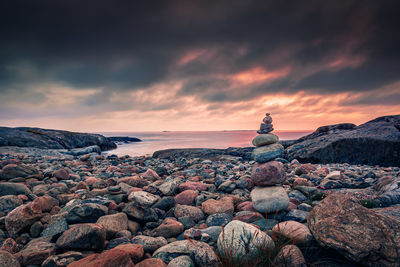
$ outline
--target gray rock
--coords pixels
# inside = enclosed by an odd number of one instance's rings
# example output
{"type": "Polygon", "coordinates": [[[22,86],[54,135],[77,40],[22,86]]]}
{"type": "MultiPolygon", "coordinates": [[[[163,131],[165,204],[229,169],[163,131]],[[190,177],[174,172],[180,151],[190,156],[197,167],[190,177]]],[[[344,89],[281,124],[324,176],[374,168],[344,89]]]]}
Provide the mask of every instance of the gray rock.
{"type": "Polygon", "coordinates": [[[20,267],[20,263],[15,259],[13,255],[6,251],[2,250],[0,250],[0,266],[15,267],[20,267]]]}
{"type": "Polygon", "coordinates": [[[106,206],[98,204],[92,203],[83,203],[85,204],[75,206],[71,209],[68,211],[68,215],[66,217],[67,222],[70,223],[93,223],[97,221],[100,217],[105,215],[108,213],[108,209],[106,206]]]}
{"type": "Polygon", "coordinates": [[[14,195],[8,195],[0,197],[0,211],[4,213],[7,213],[11,211],[17,207],[23,204],[23,202],[21,199],[14,195]]]}
{"type": "Polygon", "coordinates": [[[46,228],[42,231],[41,236],[44,237],[51,237],[55,236],[60,235],[67,230],[68,230],[69,227],[67,222],[66,219],[61,219],[51,224],[46,228]]]}
{"type": "Polygon", "coordinates": [[[290,220],[300,222],[305,222],[309,213],[310,212],[298,209],[293,209],[295,210],[291,210],[285,215],[286,216],[282,219],[286,221],[290,220]]]}
{"type": "Polygon", "coordinates": [[[22,194],[23,195],[27,195],[32,194],[31,190],[27,189],[29,188],[23,184],[17,183],[2,182],[1,184],[0,182],[0,196],[13,195],[18,195],[22,194]]]}
{"type": "Polygon", "coordinates": [[[255,187],[251,192],[251,197],[253,204],[254,209],[261,213],[272,213],[278,211],[282,211],[287,209],[289,205],[289,200],[288,196],[286,192],[282,187],[278,186],[272,186],[270,187],[255,187]]]}
{"type": "Polygon", "coordinates": [[[195,265],[189,256],[180,256],[176,258],[175,258],[168,263],[167,267],[191,267],[195,265]]]}
{"type": "Polygon", "coordinates": [[[159,248],[164,246],[168,244],[168,241],[163,237],[152,237],[143,235],[139,235],[134,237],[133,237],[131,241],[134,244],[138,244],[142,246],[145,252],[152,253],[159,248]]]}
{"type": "Polygon", "coordinates": [[[252,144],[257,147],[277,143],[279,142],[279,137],[273,134],[259,134],[261,135],[257,135],[252,141],[252,144]]]}
{"type": "Polygon", "coordinates": [[[175,258],[181,256],[189,256],[195,265],[196,266],[217,266],[219,261],[217,256],[214,251],[212,247],[207,244],[203,242],[192,240],[185,240],[181,241],[176,241],[164,246],[160,248],[154,252],[153,257],[158,258],[165,262],[167,264],[175,258]]]}
{"type": "Polygon", "coordinates": [[[228,257],[232,257],[234,259],[243,259],[247,257],[251,260],[258,256],[260,247],[264,247],[267,249],[273,249],[275,245],[273,241],[270,236],[253,226],[249,224],[240,221],[234,220],[225,226],[221,234],[219,235],[217,243],[219,253],[228,257]]]}
{"type": "Polygon", "coordinates": [[[283,154],[284,150],[283,146],[279,144],[273,144],[271,145],[270,145],[258,147],[253,150],[252,157],[256,162],[263,163],[274,159],[281,156],[283,154]]]}
{"type": "Polygon", "coordinates": [[[207,225],[210,226],[224,226],[230,222],[231,220],[232,222],[233,217],[231,214],[223,213],[216,213],[207,217],[206,222],[207,225]]]}

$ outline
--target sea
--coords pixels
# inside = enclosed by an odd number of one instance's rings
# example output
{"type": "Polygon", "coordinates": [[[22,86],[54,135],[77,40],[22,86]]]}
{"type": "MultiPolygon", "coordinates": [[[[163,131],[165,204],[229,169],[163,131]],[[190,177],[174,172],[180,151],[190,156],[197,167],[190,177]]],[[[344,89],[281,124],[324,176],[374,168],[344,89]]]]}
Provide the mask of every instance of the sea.
{"type": "MultiPolygon", "coordinates": [[[[247,147],[252,146],[251,141],[257,134],[255,130],[239,130],[235,131],[173,131],[151,132],[101,132],[100,134],[108,137],[113,136],[123,136],[136,137],[142,140],[142,142],[124,143],[118,143],[118,147],[115,149],[103,152],[107,155],[114,154],[120,156],[128,155],[131,156],[137,156],[152,155],[155,151],[160,150],[176,148],[215,148],[224,149],[230,147],[247,147]]],[[[281,140],[290,140],[299,138],[312,132],[310,131],[273,131],[281,140]]]]}

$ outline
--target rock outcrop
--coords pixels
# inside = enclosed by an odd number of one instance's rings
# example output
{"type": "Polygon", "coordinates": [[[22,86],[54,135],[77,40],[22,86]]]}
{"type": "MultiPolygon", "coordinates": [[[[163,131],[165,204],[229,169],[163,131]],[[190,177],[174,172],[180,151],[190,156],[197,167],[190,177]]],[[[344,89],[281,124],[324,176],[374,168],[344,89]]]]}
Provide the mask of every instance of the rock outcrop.
{"type": "Polygon", "coordinates": [[[321,163],[339,163],[362,164],[388,166],[400,166],[400,115],[387,116],[380,117],[358,126],[351,124],[340,124],[320,127],[313,133],[297,140],[285,149],[285,156],[290,160],[296,159],[302,162],[321,163]]]}
{"type": "Polygon", "coordinates": [[[97,145],[103,150],[116,148],[116,144],[111,140],[99,134],[81,133],[57,130],[23,127],[14,128],[4,127],[0,127],[0,146],[34,147],[38,148],[59,149],[66,149],[79,148],[97,145]]]}
{"type": "Polygon", "coordinates": [[[321,203],[312,210],[308,218],[309,227],[317,242],[321,245],[335,250],[347,258],[351,260],[371,266],[400,266],[400,221],[391,217],[383,216],[362,206],[345,194],[335,193],[325,198],[321,203]]]}

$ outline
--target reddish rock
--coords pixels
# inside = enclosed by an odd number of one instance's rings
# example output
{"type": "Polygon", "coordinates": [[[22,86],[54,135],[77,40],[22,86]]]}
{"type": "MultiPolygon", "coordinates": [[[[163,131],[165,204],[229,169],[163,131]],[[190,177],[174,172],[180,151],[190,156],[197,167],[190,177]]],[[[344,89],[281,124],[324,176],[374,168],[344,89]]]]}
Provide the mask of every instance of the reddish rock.
{"type": "Polygon", "coordinates": [[[199,182],[195,182],[190,181],[180,184],[178,188],[180,192],[187,190],[196,190],[200,192],[201,191],[206,191],[208,187],[207,186],[206,184],[199,182]]]}
{"type": "Polygon", "coordinates": [[[58,247],[65,249],[85,249],[90,250],[103,249],[105,245],[106,237],[106,229],[102,225],[98,224],[90,223],[85,224],[78,224],[69,229],[62,234],[58,239],[56,243],[58,247]]]}
{"type": "Polygon", "coordinates": [[[237,210],[240,211],[253,211],[253,203],[250,201],[247,201],[243,202],[237,205],[237,210]]]}
{"type": "Polygon", "coordinates": [[[254,184],[258,186],[267,186],[279,184],[285,181],[286,179],[286,173],[283,164],[277,161],[268,161],[270,162],[259,164],[257,164],[253,169],[251,176],[251,178],[254,184]]]}
{"type": "Polygon", "coordinates": [[[100,180],[101,179],[99,179],[95,177],[86,177],[85,179],[85,183],[89,186],[93,186],[94,184],[100,180]]]}
{"type": "Polygon", "coordinates": [[[148,180],[155,181],[160,179],[159,175],[153,170],[149,168],[148,168],[145,173],[142,173],[141,176],[146,179],[148,180]]]}
{"type": "Polygon", "coordinates": [[[117,172],[121,172],[121,169],[119,167],[113,166],[109,166],[106,170],[106,172],[111,173],[117,172]]]}
{"type": "Polygon", "coordinates": [[[37,204],[43,212],[47,212],[52,210],[53,207],[58,206],[59,206],[59,201],[51,196],[45,195],[46,196],[37,197],[33,202],[37,204]]]}
{"type": "Polygon", "coordinates": [[[191,217],[195,222],[197,222],[203,219],[204,219],[204,215],[203,210],[197,207],[186,205],[177,205],[174,210],[174,214],[176,218],[187,216],[191,217]]]}
{"type": "Polygon", "coordinates": [[[16,165],[18,164],[8,164],[1,169],[0,174],[0,178],[7,179],[11,179],[20,177],[25,178],[35,177],[39,177],[41,176],[39,171],[34,167],[28,165],[22,164],[16,165]]]}
{"type": "Polygon", "coordinates": [[[0,169],[1,169],[5,166],[9,164],[13,164],[17,165],[21,164],[21,161],[17,159],[6,159],[4,160],[0,160],[0,169]]]}
{"type": "Polygon", "coordinates": [[[214,214],[217,213],[224,213],[233,214],[234,210],[233,198],[229,197],[224,197],[219,200],[211,199],[209,199],[202,203],[202,208],[204,212],[208,215],[214,214]]]}
{"type": "Polygon", "coordinates": [[[1,251],[0,249],[0,266],[9,267],[20,267],[20,265],[18,261],[12,255],[6,251],[1,251]]]}
{"type": "Polygon", "coordinates": [[[70,177],[69,173],[64,169],[60,169],[58,170],[54,172],[53,172],[52,176],[58,178],[56,179],[64,180],[68,180],[70,177]]]}
{"type": "Polygon", "coordinates": [[[140,245],[134,244],[124,244],[116,247],[110,250],[108,250],[100,254],[93,254],[78,261],[69,264],[68,267],[79,267],[83,266],[88,267],[112,267],[116,266],[121,267],[135,267],[134,262],[138,261],[142,258],[144,253],[143,249],[140,245]]]}
{"type": "Polygon", "coordinates": [[[18,248],[17,244],[14,239],[10,238],[7,238],[3,243],[1,247],[0,246],[0,250],[3,250],[8,252],[12,254],[18,252],[18,248]]]}
{"type": "Polygon", "coordinates": [[[148,258],[136,264],[135,267],[165,267],[168,265],[161,260],[162,259],[155,258],[148,258]]]}
{"type": "Polygon", "coordinates": [[[382,177],[381,177],[375,186],[375,189],[379,192],[381,192],[384,187],[390,184],[394,181],[394,178],[391,176],[384,176],[382,177]]]}
{"type": "Polygon", "coordinates": [[[86,190],[90,190],[88,186],[84,181],[81,181],[77,184],[76,189],[79,190],[83,189],[86,190]]]}
{"type": "Polygon", "coordinates": [[[304,178],[295,178],[292,184],[293,184],[294,187],[299,185],[302,186],[312,186],[312,183],[308,180],[304,178]]]}
{"type": "Polygon", "coordinates": [[[138,176],[134,176],[130,177],[126,177],[118,179],[118,183],[125,183],[129,185],[134,187],[141,188],[148,185],[149,183],[148,181],[138,176]]]}
{"type": "Polygon", "coordinates": [[[307,267],[306,262],[304,257],[300,249],[295,245],[284,245],[280,250],[274,260],[274,266],[295,267],[307,267]]]}
{"type": "Polygon", "coordinates": [[[252,212],[245,214],[236,216],[231,220],[237,220],[248,223],[251,223],[264,218],[263,215],[257,212],[252,212]]]}
{"type": "Polygon", "coordinates": [[[162,223],[161,225],[160,225],[152,231],[153,236],[161,236],[167,238],[174,237],[178,235],[184,231],[184,225],[178,221],[174,219],[170,218],[166,218],[162,223]]]}
{"type": "Polygon", "coordinates": [[[295,174],[298,175],[306,174],[311,172],[315,170],[315,166],[311,165],[313,164],[308,163],[306,164],[302,164],[295,169],[295,174]]]}
{"type": "Polygon", "coordinates": [[[121,212],[116,214],[111,215],[107,215],[100,217],[97,221],[97,223],[101,225],[106,229],[107,235],[107,239],[111,239],[117,232],[128,229],[128,218],[126,214],[121,212]]]}
{"type": "Polygon", "coordinates": [[[27,245],[26,248],[15,254],[16,259],[17,258],[21,265],[25,266],[30,265],[41,265],[43,261],[47,259],[50,256],[55,254],[56,252],[56,248],[55,244],[47,242],[39,241],[27,245]]]}
{"type": "Polygon", "coordinates": [[[198,192],[193,190],[186,190],[176,195],[174,198],[176,204],[187,205],[191,205],[193,204],[195,199],[198,195],[198,192]]]}
{"type": "Polygon", "coordinates": [[[311,231],[315,238],[321,246],[328,247],[336,250],[351,260],[370,266],[400,266],[400,221],[394,219],[390,216],[386,217],[364,207],[347,195],[338,193],[334,193],[329,195],[316,206],[311,212],[307,220],[311,231]]]}
{"type": "Polygon", "coordinates": [[[140,171],[138,167],[134,166],[128,166],[126,167],[121,170],[123,172],[121,173],[130,174],[135,174],[139,172],[140,171]]]}
{"type": "Polygon", "coordinates": [[[11,236],[15,236],[20,233],[27,229],[35,222],[39,220],[42,216],[42,211],[40,206],[36,203],[30,202],[30,203],[20,206],[16,208],[9,213],[8,214],[5,219],[5,226],[7,231],[11,236]]]}
{"type": "Polygon", "coordinates": [[[319,176],[322,177],[324,177],[329,174],[329,169],[327,167],[323,167],[318,169],[317,169],[315,173],[319,176]]]}
{"type": "Polygon", "coordinates": [[[272,230],[272,234],[275,238],[279,238],[285,240],[289,239],[291,242],[299,246],[303,246],[304,247],[310,244],[310,243],[313,239],[313,237],[310,231],[307,226],[298,222],[294,221],[285,221],[275,225],[272,230]]]}

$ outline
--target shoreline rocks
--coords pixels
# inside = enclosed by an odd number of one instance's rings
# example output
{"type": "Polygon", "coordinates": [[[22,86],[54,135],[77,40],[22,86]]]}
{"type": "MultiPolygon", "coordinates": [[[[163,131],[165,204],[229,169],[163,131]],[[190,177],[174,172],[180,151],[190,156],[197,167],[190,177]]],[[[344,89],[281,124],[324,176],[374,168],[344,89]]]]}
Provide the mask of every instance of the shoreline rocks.
{"type": "MultiPolygon", "coordinates": [[[[345,207],[349,209],[361,210],[364,215],[373,212],[374,216],[384,216],[393,221],[400,220],[399,206],[392,203],[397,202],[400,168],[342,164],[301,164],[297,161],[282,163],[274,160],[264,163],[257,163],[239,156],[221,155],[212,160],[195,157],[177,157],[166,159],[148,157],[110,156],[93,155],[78,157],[55,154],[41,154],[40,149],[31,154],[8,154],[0,152],[0,170],[18,167],[31,169],[34,175],[16,175],[0,182],[0,259],[24,266],[34,265],[46,267],[71,265],[76,266],[88,265],[105,266],[118,262],[133,266],[164,266],[178,264],[186,264],[194,266],[216,266],[223,258],[223,237],[231,227],[231,237],[237,238],[242,233],[245,240],[252,233],[259,233],[265,245],[274,245],[278,256],[270,260],[277,263],[290,262],[312,265],[320,260],[319,255],[325,255],[327,263],[340,259],[343,264],[353,265],[363,263],[363,255],[388,255],[379,259],[367,258],[370,262],[381,263],[381,259],[393,260],[392,254],[378,250],[358,246],[359,257],[344,258],[342,248],[327,250],[325,238],[330,228],[319,226],[318,234],[314,234],[312,218],[317,215],[319,221],[329,220],[320,215],[322,211],[328,213],[324,205],[331,195],[349,194],[356,199],[345,207]],[[327,181],[336,185],[331,188],[323,188],[327,181]],[[282,246],[287,240],[291,240],[289,246],[282,246]],[[359,204],[369,208],[362,211],[359,204]],[[306,253],[310,248],[313,253],[306,253]]],[[[360,236],[371,241],[380,231],[372,232],[354,224],[360,236]]],[[[348,226],[338,219],[333,232],[337,236],[346,235],[348,226]]],[[[392,244],[383,237],[381,242],[392,244]]],[[[334,219],[337,214],[331,214],[330,219],[334,219]]]]}

